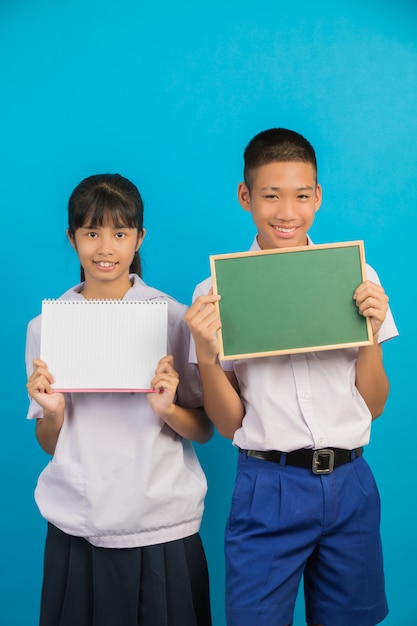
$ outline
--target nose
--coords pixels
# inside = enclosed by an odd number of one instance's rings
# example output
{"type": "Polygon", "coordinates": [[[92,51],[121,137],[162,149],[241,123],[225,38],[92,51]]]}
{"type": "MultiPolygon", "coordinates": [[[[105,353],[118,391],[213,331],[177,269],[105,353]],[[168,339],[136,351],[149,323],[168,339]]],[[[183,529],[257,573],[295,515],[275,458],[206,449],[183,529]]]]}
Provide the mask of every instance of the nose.
{"type": "Polygon", "coordinates": [[[295,213],[292,200],[290,199],[281,199],[275,213],[275,218],[282,221],[292,221],[295,217],[295,213]]]}
{"type": "Polygon", "coordinates": [[[99,255],[104,256],[109,256],[113,254],[113,241],[111,235],[102,235],[100,238],[100,244],[97,251],[99,255]]]}

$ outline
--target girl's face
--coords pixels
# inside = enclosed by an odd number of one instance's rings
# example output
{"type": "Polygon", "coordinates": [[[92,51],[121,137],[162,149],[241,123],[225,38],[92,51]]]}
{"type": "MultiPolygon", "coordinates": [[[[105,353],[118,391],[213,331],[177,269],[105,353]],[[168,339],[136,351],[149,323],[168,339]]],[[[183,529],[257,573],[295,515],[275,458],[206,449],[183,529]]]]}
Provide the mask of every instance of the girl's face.
{"type": "Polygon", "coordinates": [[[137,228],[121,227],[116,227],[113,222],[108,219],[100,226],[88,226],[77,229],[73,238],[68,234],[71,244],[77,253],[85,274],[85,283],[84,296],[89,299],[121,299],[130,287],[129,271],[134,255],[142,243],[145,233],[143,229],[139,234],[137,228]]]}

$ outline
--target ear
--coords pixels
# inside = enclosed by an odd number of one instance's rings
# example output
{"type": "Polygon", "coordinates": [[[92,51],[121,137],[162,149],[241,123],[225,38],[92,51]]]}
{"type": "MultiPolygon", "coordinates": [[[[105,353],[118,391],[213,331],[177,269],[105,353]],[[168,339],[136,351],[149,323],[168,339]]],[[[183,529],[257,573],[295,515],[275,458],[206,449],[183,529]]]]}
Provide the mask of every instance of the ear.
{"type": "Polygon", "coordinates": [[[77,251],[75,240],[70,233],[69,229],[67,229],[66,232],[66,234],[71,245],[74,250],[77,251]]]}
{"type": "Polygon", "coordinates": [[[320,184],[317,184],[316,186],[315,197],[315,211],[317,212],[319,209],[322,203],[322,188],[320,184]]]}
{"type": "Polygon", "coordinates": [[[137,243],[136,248],[136,252],[138,251],[142,244],[145,236],[146,234],[146,229],[142,228],[141,232],[138,235],[137,243]]]}
{"type": "Polygon", "coordinates": [[[238,200],[240,204],[244,210],[249,212],[251,211],[250,192],[245,182],[240,182],[238,186],[237,194],[238,200]]]}

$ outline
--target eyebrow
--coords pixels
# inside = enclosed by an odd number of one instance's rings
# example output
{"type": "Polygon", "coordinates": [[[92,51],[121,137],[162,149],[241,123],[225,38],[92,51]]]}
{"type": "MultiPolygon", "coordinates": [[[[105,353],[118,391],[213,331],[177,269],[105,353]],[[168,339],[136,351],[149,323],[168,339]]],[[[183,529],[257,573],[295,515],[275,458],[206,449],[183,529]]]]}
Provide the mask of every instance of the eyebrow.
{"type": "MultiPolygon", "coordinates": [[[[98,230],[104,228],[105,228],[105,226],[97,224],[93,224],[89,225],[85,225],[80,227],[81,229],[88,230],[98,230]]],[[[114,230],[131,229],[136,227],[132,227],[125,225],[113,225],[109,228],[111,228],[114,230]]]]}
{"type": "MultiPolygon", "coordinates": [[[[297,188],[296,187],[296,191],[303,191],[310,190],[314,191],[314,187],[312,186],[305,186],[297,188]]],[[[266,186],[260,189],[263,190],[267,190],[280,191],[281,189],[280,187],[270,186],[266,186]]]]}

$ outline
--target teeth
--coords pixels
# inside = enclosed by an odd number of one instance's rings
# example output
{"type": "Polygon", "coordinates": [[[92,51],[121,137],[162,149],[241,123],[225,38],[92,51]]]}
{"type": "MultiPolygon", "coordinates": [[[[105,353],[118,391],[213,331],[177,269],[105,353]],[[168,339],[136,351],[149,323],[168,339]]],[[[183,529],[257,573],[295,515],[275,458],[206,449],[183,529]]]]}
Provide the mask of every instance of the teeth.
{"type": "Polygon", "coordinates": [[[110,267],[114,265],[114,263],[108,262],[98,262],[97,264],[102,267],[110,267]]]}
{"type": "Polygon", "coordinates": [[[294,231],[296,229],[292,228],[289,228],[275,227],[278,231],[285,233],[290,233],[294,231]]]}

